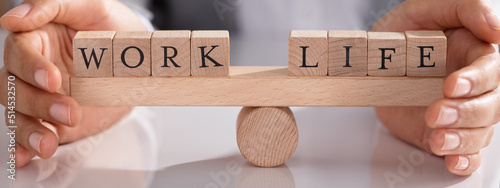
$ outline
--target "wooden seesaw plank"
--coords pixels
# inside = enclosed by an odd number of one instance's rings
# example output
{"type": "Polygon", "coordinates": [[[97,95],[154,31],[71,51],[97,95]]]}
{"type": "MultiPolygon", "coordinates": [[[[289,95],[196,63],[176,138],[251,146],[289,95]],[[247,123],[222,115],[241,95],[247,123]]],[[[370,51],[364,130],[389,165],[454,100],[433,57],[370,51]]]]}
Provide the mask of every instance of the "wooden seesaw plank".
{"type": "Polygon", "coordinates": [[[287,67],[245,67],[231,66],[230,71],[230,76],[222,77],[123,77],[91,78],[71,77],[71,96],[83,105],[90,106],[122,106],[126,105],[137,106],[427,106],[437,99],[443,98],[442,90],[443,78],[429,77],[336,77],[322,76],[308,77],[288,76],[287,67]]]}

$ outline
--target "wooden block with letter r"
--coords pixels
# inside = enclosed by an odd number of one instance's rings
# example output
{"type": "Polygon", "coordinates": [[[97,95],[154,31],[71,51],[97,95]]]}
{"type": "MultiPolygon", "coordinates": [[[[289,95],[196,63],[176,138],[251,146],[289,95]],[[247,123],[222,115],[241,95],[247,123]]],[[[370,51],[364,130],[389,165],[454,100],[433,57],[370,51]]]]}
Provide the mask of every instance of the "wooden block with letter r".
{"type": "Polygon", "coordinates": [[[445,76],[446,70],[447,43],[447,39],[443,31],[406,31],[405,33],[407,40],[407,76],[445,76]]]}
{"type": "Polygon", "coordinates": [[[351,31],[331,30],[328,34],[328,41],[329,45],[328,52],[329,57],[328,64],[328,76],[367,76],[367,36],[366,31],[359,31],[355,30],[351,31]]]}
{"type": "Polygon", "coordinates": [[[191,67],[190,60],[190,39],[191,31],[187,30],[183,30],[181,31],[155,31],[152,36],[151,43],[152,76],[190,76],[191,67]]]}
{"type": "Polygon", "coordinates": [[[73,65],[74,71],[73,75],[79,77],[113,77],[112,60],[112,47],[113,39],[115,35],[116,31],[79,31],[73,39],[73,65]]]}
{"type": "Polygon", "coordinates": [[[400,32],[368,32],[368,76],[406,76],[406,39],[404,33],[400,32]]]}
{"type": "Polygon", "coordinates": [[[229,76],[230,57],[229,32],[225,30],[224,31],[213,30],[211,31],[192,31],[191,36],[191,76],[229,76]]]}
{"type": "Polygon", "coordinates": [[[326,76],[328,73],[328,47],[327,30],[292,30],[290,33],[288,46],[289,50],[288,65],[288,74],[298,76],[326,76]]]}
{"type": "Polygon", "coordinates": [[[113,41],[113,70],[114,76],[151,76],[151,53],[150,55],[151,47],[151,38],[152,32],[144,31],[135,31],[133,32],[117,32],[113,41]]]}

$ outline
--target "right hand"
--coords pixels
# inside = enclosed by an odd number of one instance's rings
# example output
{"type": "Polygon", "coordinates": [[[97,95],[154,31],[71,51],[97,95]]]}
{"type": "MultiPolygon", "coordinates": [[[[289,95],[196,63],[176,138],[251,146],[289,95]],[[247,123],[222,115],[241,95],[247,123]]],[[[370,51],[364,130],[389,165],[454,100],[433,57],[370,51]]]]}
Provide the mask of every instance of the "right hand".
{"type": "Polygon", "coordinates": [[[147,30],[139,18],[130,8],[115,0],[27,0],[1,17],[0,22],[2,27],[13,33],[9,34],[5,42],[4,66],[0,70],[0,100],[2,105],[7,106],[7,76],[15,75],[16,106],[15,121],[17,126],[16,133],[16,166],[21,167],[25,165],[36,155],[42,158],[48,158],[52,156],[60,144],[72,142],[101,132],[121,119],[130,112],[131,107],[82,107],[79,103],[69,96],[69,77],[73,74],[72,55],[72,40],[77,31],[84,30],[112,30],[117,31],[136,30],[147,30]]]}

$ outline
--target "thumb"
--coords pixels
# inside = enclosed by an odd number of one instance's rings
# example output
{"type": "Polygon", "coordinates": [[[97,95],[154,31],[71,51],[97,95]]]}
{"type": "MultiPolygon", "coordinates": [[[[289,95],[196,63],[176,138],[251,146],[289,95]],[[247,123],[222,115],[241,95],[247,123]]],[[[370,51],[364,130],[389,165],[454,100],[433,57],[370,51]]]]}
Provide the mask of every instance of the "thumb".
{"type": "Polygon", "coordinates": [[[477,37],[487,42],[496,44],[500,43],[500,21],[494,12],[490,0],[410,0],[403,3],[381,19],[373,26],[372,30],[379,31],[399,31],[425,29],[438,30],[444,30],[463,27],[467,28],[477,37]]]}
{"type": "Polygon", "coordinates": [[[34,30],[50,22],[63,24],[75,30],[130,30],[126,26],[131,24],[123,24],[128,22],[137,23],[141,23],[133,11],[119,2],[114,0],[25,0],[25,1],[5,14],[0,19],[0,23],[2,27],[12,32],[21,32],[34,30]]]}

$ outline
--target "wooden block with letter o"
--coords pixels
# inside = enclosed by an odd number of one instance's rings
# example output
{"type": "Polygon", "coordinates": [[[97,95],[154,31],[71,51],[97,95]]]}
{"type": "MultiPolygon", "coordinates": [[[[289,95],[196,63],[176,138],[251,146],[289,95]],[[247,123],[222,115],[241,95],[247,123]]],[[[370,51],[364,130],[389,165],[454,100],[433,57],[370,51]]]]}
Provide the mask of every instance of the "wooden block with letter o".
{"type": "Polygon", "coordinates": [[[73,75],[79,77],[113,77],[112,56],[112,47],[113,39],[115,35],[116,31],[79,31],[75,36],[73,40],[73,65],[74,71],[73,75]]]}
{"type": "Polygon", "coordinates": [[[151,38],[152,32],[142,31],[136,31],[134,32],[118,32],[115,37],[113,43],[113,66],[114,76],[151,76],[151,38]]]}
{"type": "Polygon", "coordinates": [[[298,76],[326,76],[328,73],[328,47],[327,30],[312,30],[304,31],[298,30],[292,30],[290,33],[288,46],[289,50],[288,65],[288,74],[298,76]]]}
{"type": "Polygon", "coordinates": [[[406,31],[405,33],[407,40],[407,76],[445,76],[446,70],[447,41],[447,39],[443,31],[406,31]]]}
{"type": "Polygon", "coordinates": [[[406,72],[406,41],[405,34],[401,32],[368,32],[368,76],[405,76],[406,72]]]}
{"type": "Polygon", "coordinates": [[[211,31],[192,31],[191,36],[191,76],[229,76],[230,56],[229,35],[229,31],[220,31],[215,30],[211,31]]]}
{"type": "Polygon", "coordinates": [[[335,30],[331,30],[328,34],[328,41],[329,45],[328,50],[329,57],[328,64],[328,76],[367,76],[367,36],[366,31],[360,31],[356,30],[348,31],[335,30]]]}
{"type": "Polygon", "coordinates": [[[191,31],[187,30],[180,31],[155,31],[152,36],[151,43],[152,76],[190,76],[190,71],[191,67],[190,60],[190,39],[191,31]]]}

